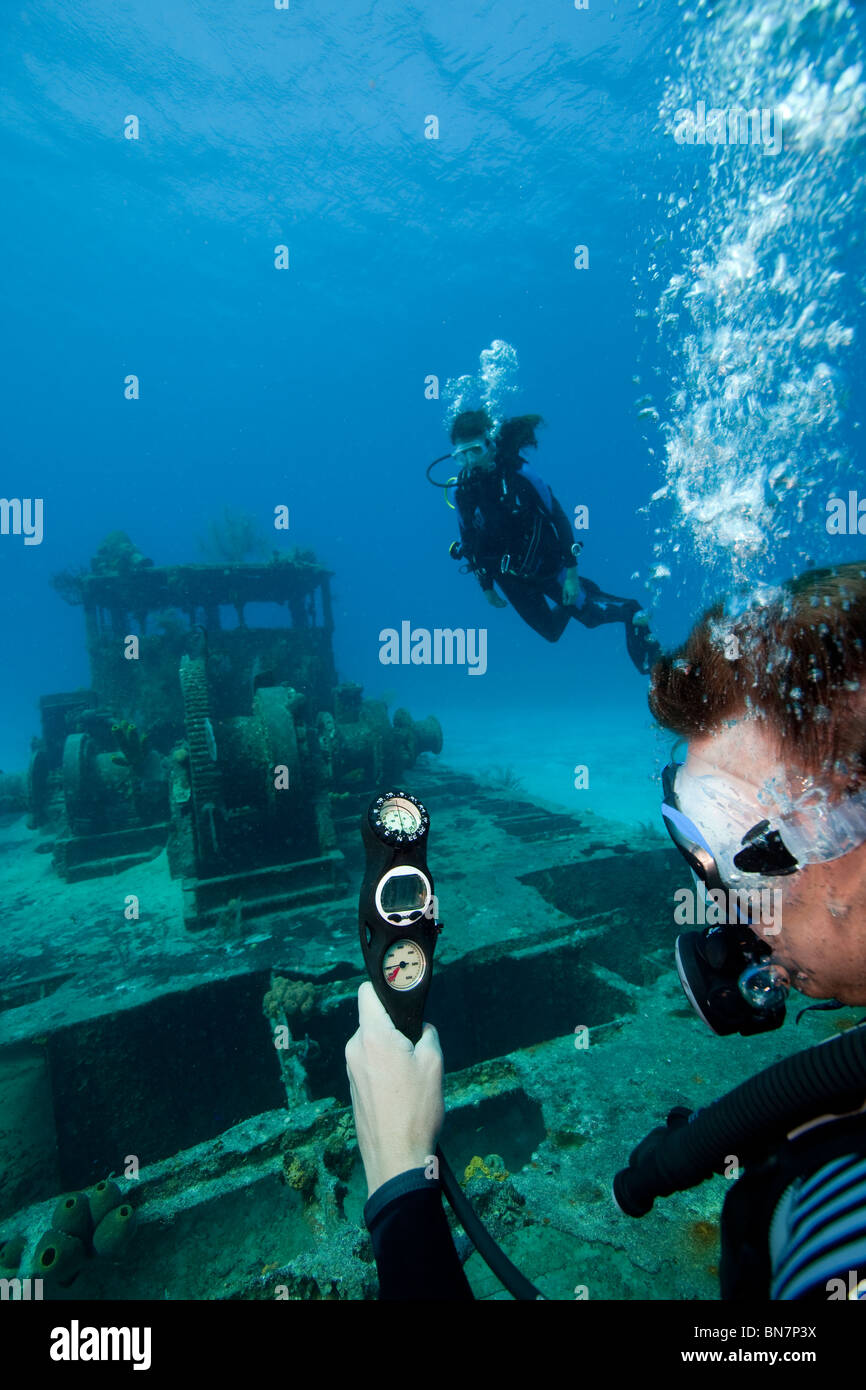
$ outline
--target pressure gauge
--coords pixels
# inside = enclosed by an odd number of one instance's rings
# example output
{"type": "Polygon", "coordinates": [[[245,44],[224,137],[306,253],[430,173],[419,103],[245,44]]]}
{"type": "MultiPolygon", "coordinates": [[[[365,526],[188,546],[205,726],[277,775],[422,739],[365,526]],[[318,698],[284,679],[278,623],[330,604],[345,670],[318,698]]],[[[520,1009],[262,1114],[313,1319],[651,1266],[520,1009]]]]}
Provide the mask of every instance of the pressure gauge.
{"type": "Polygon", "coordinates": [[[417,942],[406,939],[394,943],[386,952],[382,964],[384,980],[393,989],[402,991],[414,989],[423,979],[426,972],[426,961],[423,951],[417,942]]]}

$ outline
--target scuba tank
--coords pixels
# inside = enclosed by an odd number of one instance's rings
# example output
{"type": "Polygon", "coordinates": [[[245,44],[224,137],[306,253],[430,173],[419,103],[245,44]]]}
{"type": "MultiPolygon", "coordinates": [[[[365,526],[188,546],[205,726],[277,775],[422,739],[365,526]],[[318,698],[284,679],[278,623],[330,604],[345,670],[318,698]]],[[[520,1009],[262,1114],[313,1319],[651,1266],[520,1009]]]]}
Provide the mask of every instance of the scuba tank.
{"type": "MultiPolygon", "coordinates": [[[[495,503],[509,516],[514,536],[507,550],[496,555],[491,551],[490,563],[484,565],[477,556],[470,553],[464,542],[454,542],[450,548],[452,558],[466,560],[468,569],[475,573],[484,567],[494,575],[498,573],[527,581],[542,582],[556,574],[562,567],[559,536],[553,517],[546,509],[533,484],[527,479],[523,479],[523,487],[515,486],[515,479],[504,472],[499,475],[495,503]],[[545,560],[551,556],[556,557],[545,564],[545,560]]],[[[471,507],[473,490],[471,476],[464,471],[456,481],[457,490],[464,489],[471,507]]]]}

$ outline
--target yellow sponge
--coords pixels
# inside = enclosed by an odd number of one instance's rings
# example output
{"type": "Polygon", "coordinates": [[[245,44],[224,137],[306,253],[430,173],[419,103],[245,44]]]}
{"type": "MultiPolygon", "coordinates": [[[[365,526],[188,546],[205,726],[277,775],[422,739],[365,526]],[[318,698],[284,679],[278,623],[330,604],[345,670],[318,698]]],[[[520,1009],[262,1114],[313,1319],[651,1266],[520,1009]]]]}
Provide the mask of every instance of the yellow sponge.
{"type": "Polygon", "coordinates": [[[85,1241],[89,1238],[93,1227],[93,1221],[87,1197],[83,1192],[73,1192],[59,1200],[52,1217],[52,1228],[57,1231],[61,1231],[85,1241]]]}
{"type": "Polygon", "coordinates": [[[137,1223],[135,1211],[129,1203],[124,1203],[105,1214],[93,1234],[93,1246],[96,1254],[114,1256],[122,1250],[131,1236],[137,1223]]]}
{"type": "Polygon", "coordinates": [[[75,1236],[63,1231],[49,1229],[42,1237],[34,1254],[32,1275],[36,1277],[43,1277],[55,1279],[61,1283],[69,1282],[78,1271],[86,1258],[86,1252],[83,1242],[75,1236]]]}
{"type": "Polygon", "coordinates": [[[108,1213],[122,1203],[123,1197],[117,1184],[109,1179],[104,1179],[88,1190],[86,1194],[88,1200],[94,1226],[98,1225],[108,1213]]]}

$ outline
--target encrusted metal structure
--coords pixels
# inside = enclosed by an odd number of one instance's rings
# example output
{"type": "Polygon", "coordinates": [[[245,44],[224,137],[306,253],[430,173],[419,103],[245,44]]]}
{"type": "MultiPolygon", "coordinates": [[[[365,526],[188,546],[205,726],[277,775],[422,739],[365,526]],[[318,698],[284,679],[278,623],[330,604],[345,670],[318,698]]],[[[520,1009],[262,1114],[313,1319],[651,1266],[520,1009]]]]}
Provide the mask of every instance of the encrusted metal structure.
{"type": "Polygon", "coordinates": [[[186,925],[194,929],[213,925],[229,912],[245,922],[333,894],[343,860],[334,823],[342,804],[401,776],[422,751],[441,751],[441,729],[434,717],[418,723],[400,709],[390,721],[384,702],[364,700],[360,685],[338,684],[332,648],[331,574],[306,550],[264,562],[156,567],[142,556],[123,533],[113,533],[93,559],[89,572],[57,577],[56,586],[66,600],[84,607],[92,689],[42,697],[42,736],[34,748],[29,775],[30,824],[55,830],[54,866],[68,880],[112,874],[156,855],[167,845],[172,873],[183,879],[186,925]]]}

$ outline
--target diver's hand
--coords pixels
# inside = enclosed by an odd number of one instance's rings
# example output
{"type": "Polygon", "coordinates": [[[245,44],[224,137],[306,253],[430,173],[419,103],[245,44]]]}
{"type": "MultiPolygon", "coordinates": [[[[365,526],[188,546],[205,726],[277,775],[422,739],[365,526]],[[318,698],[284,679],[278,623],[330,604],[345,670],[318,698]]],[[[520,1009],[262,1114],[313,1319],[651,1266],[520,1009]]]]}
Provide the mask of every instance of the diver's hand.
{"type": "Polygon", "coordinates": [[[576,567],[572,567],[566,571],[566,575],[562,587],[562,605],[567,607],[575,605],[580,597],[580,585],[576,567]]]}
{"type": "Polygon", "coordinates": [[[359,988],[359,1029],[347,1043],[345,1051],[357,1136],[368,1184],[368,1196],[391,1177],[426,1164],[435,1149],[444,1118],[443,1059],[436,1028],[426,1023],[420,1041],[414,1046],[394,1025],[368,981],[359,988]]]}
{"type": "Polygon", "coordinates": [[[499,608],[508,606],[506,600],[499,596],[500,595],[493,588],[483,591],[488,602],[491,606],[499,608]]]}

